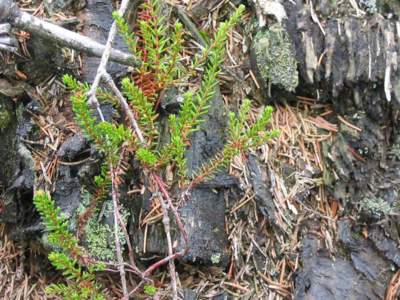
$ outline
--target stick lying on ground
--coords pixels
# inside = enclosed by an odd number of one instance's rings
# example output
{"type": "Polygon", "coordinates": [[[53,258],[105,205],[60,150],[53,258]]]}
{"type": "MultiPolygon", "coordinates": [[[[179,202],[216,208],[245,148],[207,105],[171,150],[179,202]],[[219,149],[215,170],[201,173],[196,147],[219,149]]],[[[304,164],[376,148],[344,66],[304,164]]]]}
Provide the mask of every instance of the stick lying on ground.
{"type": "Polygon", "coordinates": [[[7,24],[0,24],[0,50],[9,51],[7,52],[17,53],[17,45],[18,45],[17,41],[14,37],[10,37],[9,32],[10,34],[11,28],[10,24],[5,23],[7,24]]]}
{"type": "MultiPolygon", "coordinates": [[[[77,50],[96,57],[102,57],[105,47],[105,46],[87,37],[48,22],[42,20],[20,10],[16,4],[11,0],[0,0],[0,23],[9,23],[14,27],[37,35],[43,38],[53,41],[59,45],[77,50]]],[[[110,53],[110,60],[126,65],[134,66],[139,64],[139,61],[131,54],[125,53],[119,50],[112,49],[110,53]]],[[[8,50],[4,46],[4,50],[8,50]]]]}

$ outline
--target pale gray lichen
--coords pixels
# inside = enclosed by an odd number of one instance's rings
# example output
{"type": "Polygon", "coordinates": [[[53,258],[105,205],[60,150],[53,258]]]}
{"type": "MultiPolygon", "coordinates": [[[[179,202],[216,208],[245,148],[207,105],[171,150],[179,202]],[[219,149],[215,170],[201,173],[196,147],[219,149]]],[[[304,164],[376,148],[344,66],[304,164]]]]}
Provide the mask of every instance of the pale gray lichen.
{"type": "Polygon", "coordinates": [[[268,84],[279,85],[289,92],[293,92],[298,85],[299,78],[298,80],[297,62],[295,58],[293,46],[284,28],[279,24],[275,24],[266,30],[258,32],[255,37],[254,48],[258,70],[263,80],[268,84]]]}
{"type": "Polygon", "coordinates": [[[211,262],[214,264],[219,264],[221,260],[221,253],[216,253],[212,254],[211,258],[211,262]]]}
{"type": "MultiPolygon", "coordinates": [[[[96,210],[89,219],[86,224],[84,230],[84,234],[85,246],[89,252],[90,256],[102,261],[115,261],[116,258],[115,253],[115,241],[113,228],[113,224],[107,224],[107,220],[113,220],[113,206],[111,200],[106,200],[104,204],[105,208],[99,221],[99,210],[96,210]]],[[[83,189],[81,193],[81,202],[76,211],[76,218],[71,218],[71,220],[75,220],[79,214],[84,213],[90,202],[91,195],[87,190],[83,189]]],[[[123,208],[120,213],[124,223],[126,224],[129,216],[129,212],[123,208]]],[[[126,244],[125,235],[120,228],[119,234],[120,242],[122,246],[126,244]]],[[[77,225],[75,221],[70,223],[73,230],[77,230],[77,225]]]]}
{"type": "Polygon", "coordinates": [[[369,212],[379,218],[379,219],[391,213],[392,213],[396,206],[392,204],[379,197],[366,197],[361,201],[360,206],[360,208],[369,212]]]}
{"type": "MultiPolygon", "coordinates": [[[[113,220],[114,214],[113,203],[111,200],[107,200],[105,204],[104,217],[109,220],[113,220]]],[[[123,223],[126,224],[127,224],[130,214],[128,210],[127,210],[121,205],[120,215],[123,223]]],[[[119,231],[119,237],[121,245],[125,245],[126,243],[126,238],[121,228],[119,231]]],[[[114,238],[113,236],[113,240],[114,242],[114,238]]]]}
{"type": "Polygon", "coordinates": [[[367,12],[372,14],[377,12],[378,11],[377,6],[376,0],[360,0],[360,2],[361,6],[365,7],[365,8],[367,12]]]}
{"type": "Polygon", "coordinates": [[[88,250],[91,255],[96,258],[103,261],[113,261],[115,258],[114,244],[110,238],[113,234],[112,231],[108,225],[99,223],[96,217],[94,216],[89,219],[89,220],[85,228],[85,236],[88,250]]]}

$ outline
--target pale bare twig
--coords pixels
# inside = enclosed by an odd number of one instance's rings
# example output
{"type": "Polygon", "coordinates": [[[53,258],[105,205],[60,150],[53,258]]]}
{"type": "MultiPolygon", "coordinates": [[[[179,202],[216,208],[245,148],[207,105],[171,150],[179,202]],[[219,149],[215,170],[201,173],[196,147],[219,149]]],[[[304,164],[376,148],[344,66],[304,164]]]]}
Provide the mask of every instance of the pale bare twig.
{"type": "MultiPolygon", "coordinates": [[[[100,109],[100,106],[96,96],[96,92],[98,88],[101,79],[106,72],[106,67],[108,63],[110,56],[113,42],[115,38],[117,31],[117,25],[115,21],[114,21],[109,31],[108,37],[102,57],[100,63],[98,67],[97,72],[90,89],[88,93],[89,104],[96,108],[99,114],[102,121],[104,121],[104,117],[100,109]]],[[[119,11],[118,11],[121,16],[124,15],[129,3],[129,0],[123,0],[120,7],[119,11]]]]}
{"type": "Polygon", "coordinates": [[[115,172],[114,167],[110,163],[110,170],[112,182],[112,198],[114,209],[114,233],[116,252],[117,256],[119,273],[120,273],[121,283],[125,300],[128,300],[129,297],[128,294],[126,279],[122,253],[119,236],[119,221],[120,217],[119,210],[117,185],[116,184],[115,172]]]}
{"type": "MultiPolygon", "coordinates": [[[[170,223],[170,219],[168,215],[168,205],[164,200],[162,196],[161,199],[161,205],[163,213],[163,217],[162,221],[165,229],[166,236],[169,256],[172,256],[174,253],[171,236],[170,223]]],[[[172,294],[172,299],[177,299],[177,289],[176,274],[174,260],[170,260],[169,263],[170,274],[171,278],[172,294]]]]}
{"type": "MultiPolygon", "coordinates": [[[[119,211],[118,187],[116,181],[116,174],[112,163],[109,164],[112,182],[112,198],[113,202],[114,224],[114,233],[116,252],[118,263],[118,269],[119,269],[124,299],[128,300],[129,296],[127,286],[124,263],[119,237],[119,220],[121,219],[119,211]]],[[[96,108],[102,121],[104,121],[104,117],[97,99],[96,94],[100,81],[106,72],[106,67],[110,57],[113,42],[117,32],[117,26],[115,20],[110,29],[106,45],[94,80],[88,94],[89,104],[96,108]]],[[[129,3],[129,0],[123,0],[118,11],[120,15],[124,15],[129,3]]]]}
{"type": "MultiPolygon", "coordinates": [[[[137,274],[141,276],[141,272],[137,267],[135,262],[133,249],[132,245],[130,241],[129,235],[125,225],[122,219],[121,215],[119,215],[119,222],[125,237],[128,249],[128,254],[129,260],[131,265],[130,266],[136,273],[137,274]]],[[[120,172],[126,151],[127,142],[123,144],[119,160],[117,167],[117,174],[120,174],[120,172]]]]}
{"type": "MultiPolygon", "coordinates": [[[[29,32],[53,42],[61,46],[67,47],[79,51],[85,52],[86,54],[98,57],[102,57],[105,50],[105,46],[95,41],[90,38],[51,23],[44,21],[25,12],[21,11],[13,1],[9,0],[2,0],[0,3],[0,22],[9,22],[14,27],[29,32]]],[[[110,49],[110,60],[126,65],[132,66],[139,64],[138,59],[131,54],[115,49],[110,49]]],[[[16,52],[16,47],[4,47],[0,46],[0,50],[4,50],[12,52],[16,52]]]]}
{"type": "Polygon", "coordinates": [[[130,122],[141,144],[144,144],[145,142],[143,135],[137,123],[132,111],[129,106],[126,100],[120,91],[115,84],[111,76],[106,72],[103,74],[103,78],[105,82],[115,94],[117,97],[120,103],[130,122]]]}

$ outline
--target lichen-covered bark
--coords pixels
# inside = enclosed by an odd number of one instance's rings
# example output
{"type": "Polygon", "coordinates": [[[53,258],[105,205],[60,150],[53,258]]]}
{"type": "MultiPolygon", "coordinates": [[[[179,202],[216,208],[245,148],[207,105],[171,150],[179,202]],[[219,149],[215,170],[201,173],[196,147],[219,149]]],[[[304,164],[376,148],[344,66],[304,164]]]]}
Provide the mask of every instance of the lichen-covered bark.
{"type": "MultiPolygon", "coordinates": [[[[398,251],[395,246],[400,236],[398,210],[400,188],[399,173],[400,161],[399,150],[400,64],[400,26],[397,5],[388,6],[370,1],[359,1],[360,6],[366,13],[353,7],[349,2],[335,3],[325,0],[308,2],[300,1],[295,2],[283,1],[287,16],[282,22],[295,53],[299,74],[299,85],[294,94],[283,92],[282,84],[262,85],[266,100],[282,102],[295,100],[297,95],[310,97],[332,105],[334,115],[327,118],[340,126],[334,139],[324,142],[322,153],[326,166],[323,177],[330,196],[341,203],[343,210],[341,218],[351,217],[354,221],[339,229],[340,235],[346,230],[348,237],[339,236],[335,243],[336,254],[329,254],[324,246],[318,246],[317,239],[313,234],[303,236],[302,268],[296,281],[296,299],[316,298],[339,299],[357,298],[382,299],[385,293],[386,285],[392,273],[379,271],[398,263],[398,251]],[[359,224],[364,225],[369,234],[364,238],[353,238],[360,234],[359,224]],[[348,120],[352,127],[341,120],[348,120]],[[329,255],[336,256],[334,261],[329,255]]],[[[306,224],[307,229],[323,230],[316,225],[306,224]]],[[[270,18],[266,28],[271,28],[277,22],[270,18]]],[[[252,64],[257,75],[262,66],[252,64]]],[[[267,29],[257,29],[257,33],[267,29]]],[[[257,49],[256,43],[252,48],[257,49]]]]}

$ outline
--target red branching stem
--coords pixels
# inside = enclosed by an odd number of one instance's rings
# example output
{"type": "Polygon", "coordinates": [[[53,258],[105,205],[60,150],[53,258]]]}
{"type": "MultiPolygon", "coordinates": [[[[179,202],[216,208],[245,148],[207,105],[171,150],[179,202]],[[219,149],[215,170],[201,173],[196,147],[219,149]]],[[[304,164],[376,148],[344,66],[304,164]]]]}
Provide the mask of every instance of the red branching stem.
{"type": "Polygon", "coordinates": [[[179,229],[183,237],[185,245],[184,246],[184,250],[182,255],[186,255],[189,250],[189,245],[188,236],[183,224],[183,223],[177,210],[174,206],[167,190],[166,189],[166,185],[162,179],[157,175],[156,174],[152,174],[155,181],[163,196],[167,201],[169,206],[173,213],[179,229]]]}
{"type": "Polygon", "coordinates": [[[160,260],[153,264],[149,267],[143,272],[144,277],[146,277],[150,275],[155,270],[169,262],[169,261],[174,260],[183,255],[183,251],[182,251],[175,253],[164,258],[160,260]]]}
{"type": "MultiPolygon", "coordinates": [[[[173,203],[170,201],[165,202],[165,198],[169,198],[169,196],[165,189],[164,184],[159,176],[153,173],[151,175],[153,179],[156,183],[158,188],[162,193],[161,200],[161,205],[163,213],[163,222],[167,240],[169,258],[174,256],[174,252],[171,236],[170,219],[168,213],[168,207],[172,208],[169,203],[173,203]],[[167,195],[167,197],[164,196],[167,195]]],[[[178,296],[177,291],[177,286],[175,266],[174,259],[170,259],[168,262],[170,271],[172,291],[172,298],[177,300],[178,296]]]]}
{"type": "MultiPolygon", "coordinates": [[[[118,215],[118,220],[121,228],[124,234],[128,249],[128,255],[131,266],[130,267],[136,271],[138,275],[139,274],[141,273],[139,269],[137,267],[135,262],[133,249],[126,226],[123,221],[121,215],[118,215]]],[[[124,172],[122,169],[122,165],[124,160],[128,144],[127,146],[126,142],[122,147],[120,155],[119,162],[118,162],[115,174],[123,174],[124,172]]],[[[117,180],[118,183],[121,180],[117,180]]]]}
{"type": "MultiPolygon", "coordinates": [[[[140,60],[143,62],[141,66],[138,70],[138,73],[133,76],[133,80],[147,98],[152,99],[163,87],[163,83],[159,82],[158,83],[156,71],[150,67],[150,68],[146,67],[149,60],[147,48],[150,45],[146,45],[146,39],[144,38],[144,34],[139,26],[136,31],[136,36],[138,36],[138,51],[141,55],[140,60]]],[[[152,23],[157,22],[157,19],[155,19],[153,9],[147,0],[138,13],[137,22],[152,23]]],[[[154,47],[158,48],[158,36],[157,38],[156,45],[154,47]]],[[[154,62],[155,68],[159,62],[154,62]]]]}

